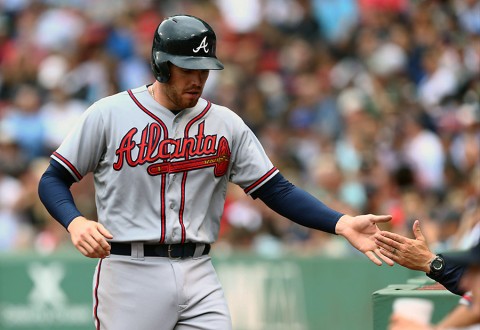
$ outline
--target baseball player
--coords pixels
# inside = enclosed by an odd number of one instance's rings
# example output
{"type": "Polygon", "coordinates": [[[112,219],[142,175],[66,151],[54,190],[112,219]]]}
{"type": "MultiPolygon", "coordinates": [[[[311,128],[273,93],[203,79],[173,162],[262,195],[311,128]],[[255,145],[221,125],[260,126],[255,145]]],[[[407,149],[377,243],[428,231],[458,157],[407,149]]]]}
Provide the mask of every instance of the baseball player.
{"type": "Polygon", "coordinates": [[[93,290],[94,319],[97,329],[117,330],[128,329],[173,329],[178,330],[199,329],[224,330],[232,327],[226,300],[209,256],[210,246],[217,238],[228,181],[233,182],[254,198],[259,198],[275,211],[302,225],[342,236],[377,265],[394,263],[381,254],[372,237],[379,231],[376,223],[390,221],[389,215],[371,215],[349,216],[331,209],[307,193],[288,182],[268,158],[258,140],[239,116],[229,109],[211,102],[201,97],[210,70],[220,70],[225,67],[216,57],[216,36],[211,27],[199,18],[185,15],[177,15],[167,18],[159,24],[153,39],[151,66],[156,82],[101,99],[90,106],[77,126],[52,155],[50,165],[39,183],[39,195],[46,208],[69,232],[74,245],[85,257],[100,258],[94,275],[93,290]],[[87,219],[78,211],[69,189],[72,184],[82,179],[89,171],[94,173],[98,222],[87,219]]]}

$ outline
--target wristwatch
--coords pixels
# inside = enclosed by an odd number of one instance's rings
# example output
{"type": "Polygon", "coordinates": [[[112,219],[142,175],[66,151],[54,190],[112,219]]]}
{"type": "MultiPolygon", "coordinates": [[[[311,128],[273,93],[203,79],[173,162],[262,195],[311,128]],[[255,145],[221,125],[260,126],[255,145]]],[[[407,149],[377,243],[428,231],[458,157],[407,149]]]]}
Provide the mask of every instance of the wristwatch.
{"type": "Polygon", "coordinates": [[[443,258],[441,256],[437,255],[430,263],[430,272],[429,274],[434,276],[438,275],[442,273],[445,267],[445,262],[443,258]]]}

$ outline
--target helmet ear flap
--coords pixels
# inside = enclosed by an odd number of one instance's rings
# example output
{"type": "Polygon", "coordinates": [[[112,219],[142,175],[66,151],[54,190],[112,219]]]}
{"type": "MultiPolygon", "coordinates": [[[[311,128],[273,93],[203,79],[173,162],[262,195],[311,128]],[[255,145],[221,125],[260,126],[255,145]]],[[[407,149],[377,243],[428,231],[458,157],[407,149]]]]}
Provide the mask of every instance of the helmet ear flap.
{"type": "Polygon", "coordinates": [[[154,75],[157,81],[164,83],[168,81],[170,77],[170,71],[168,63],[168,61],[160,61],[159,58],[159,52],[153,52],[152,55],[151,68],[154,75]]]}

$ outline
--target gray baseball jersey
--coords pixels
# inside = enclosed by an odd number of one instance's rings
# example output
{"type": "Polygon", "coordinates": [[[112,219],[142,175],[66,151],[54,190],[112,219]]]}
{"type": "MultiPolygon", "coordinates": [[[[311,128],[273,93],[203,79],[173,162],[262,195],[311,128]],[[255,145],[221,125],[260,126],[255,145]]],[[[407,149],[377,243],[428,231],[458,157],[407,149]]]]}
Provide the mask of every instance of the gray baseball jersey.
{"type": "Polygon", "coordinates": [[[256,190],[278,172],[265,153],[257,138],[239,116],[229,109],[200,99],[195,107],[183,111],[176,115],[156,102],[150,95],[145,85],[138,88],[108,97],[95,103],[85,112],[79,125],[71,132],[52,157],[61,164],[79,181],[87,172],[93,172],[96,192],[96,202],[99,221],[111,232],[115,241],[139,241],[169,243],[197,242],[212,243],[217,239],[228,181],[238,184],[248,194],[256,190]]]}

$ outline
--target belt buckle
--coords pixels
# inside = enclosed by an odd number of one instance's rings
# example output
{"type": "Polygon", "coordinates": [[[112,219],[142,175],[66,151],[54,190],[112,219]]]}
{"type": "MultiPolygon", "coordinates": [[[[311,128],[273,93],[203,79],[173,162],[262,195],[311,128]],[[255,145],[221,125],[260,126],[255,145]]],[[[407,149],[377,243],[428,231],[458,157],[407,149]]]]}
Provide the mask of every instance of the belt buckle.
{"type": "Polygon", "coordinates": [[[167,249],[168,257],[171,259],[177,260],[182,258],[180,257],[173,257],[171,254],[172,250],[173,252],[172,246],[173,245],[169,244],[167,249]]]}

